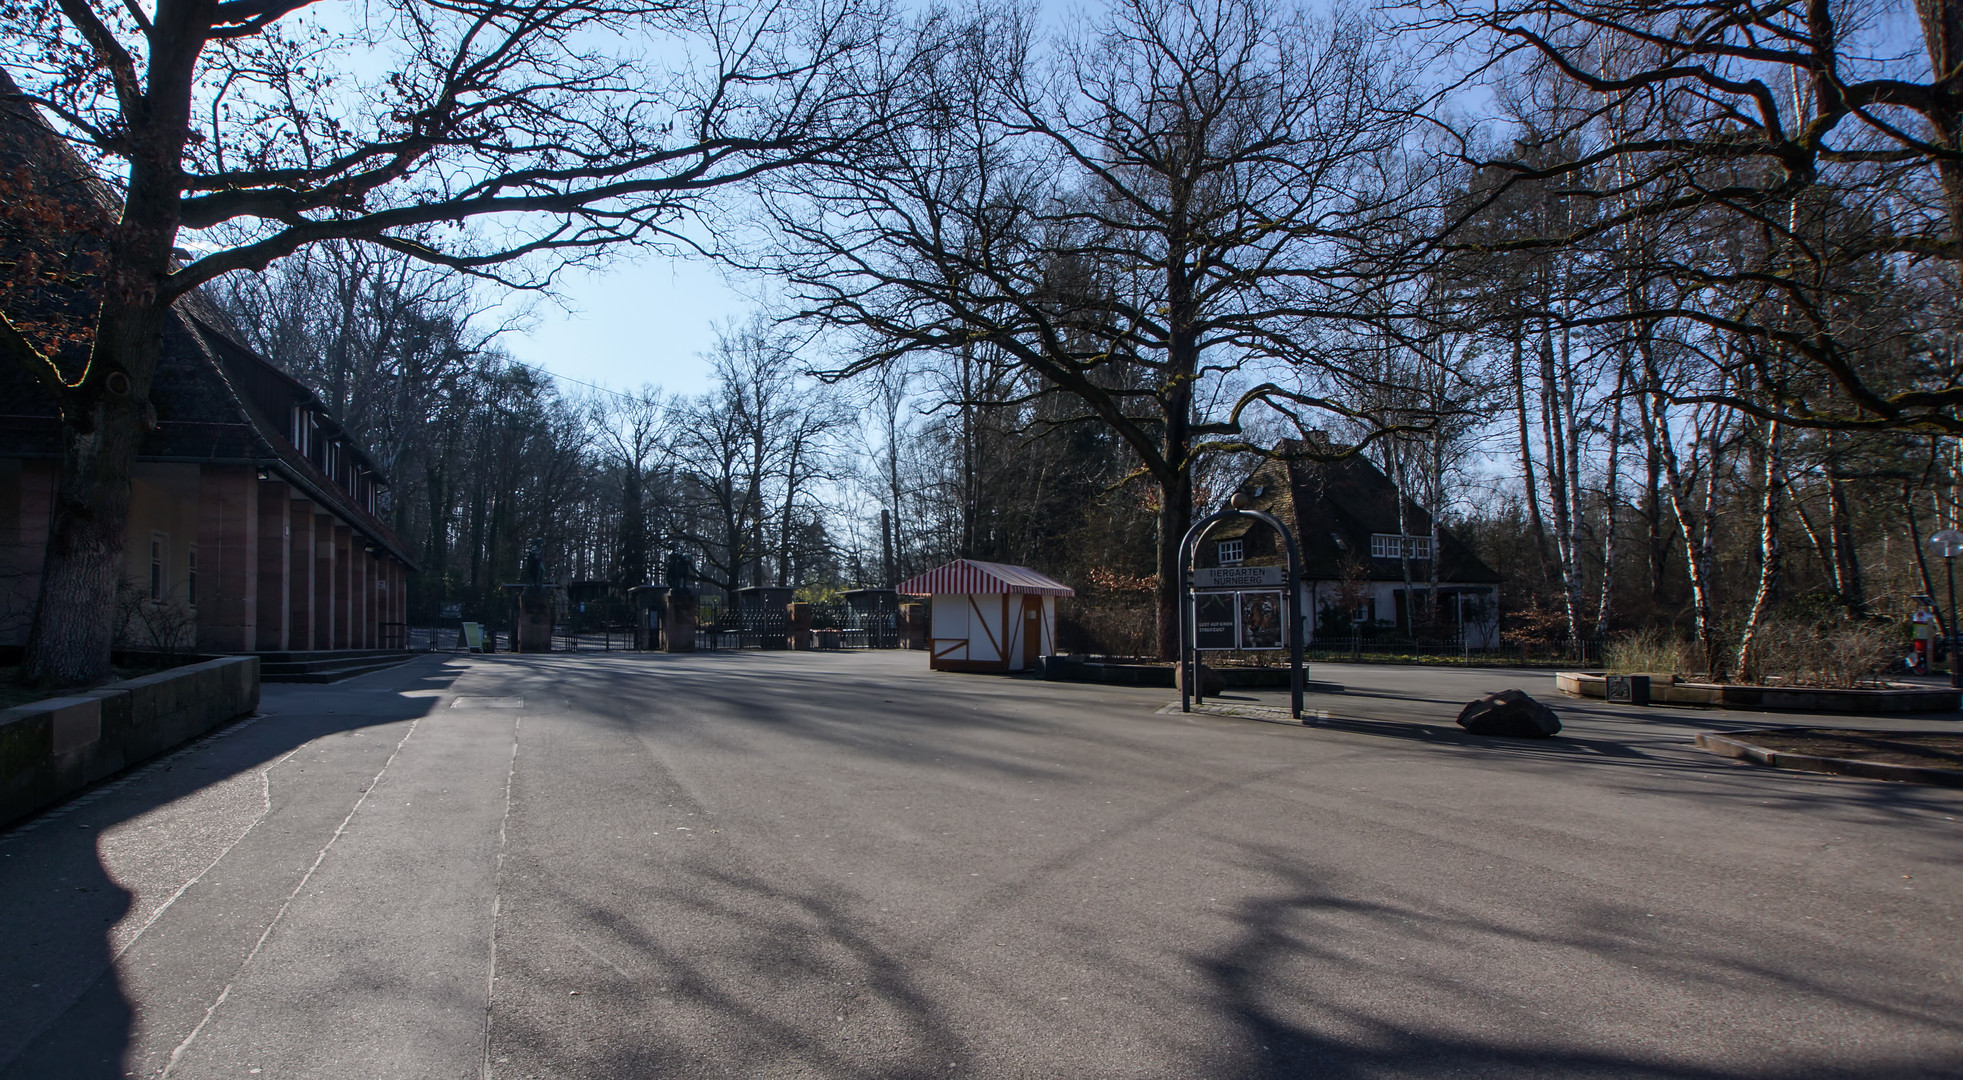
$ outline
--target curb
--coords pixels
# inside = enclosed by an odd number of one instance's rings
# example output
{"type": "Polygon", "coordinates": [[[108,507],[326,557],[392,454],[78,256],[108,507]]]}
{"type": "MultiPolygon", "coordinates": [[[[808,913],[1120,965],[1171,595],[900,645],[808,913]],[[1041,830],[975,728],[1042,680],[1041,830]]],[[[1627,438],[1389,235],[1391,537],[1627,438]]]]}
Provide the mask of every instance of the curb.
{"type": "MultiPolygon", "coordinates": [[[[1903,713],[1952,714],[1963,712],[1963,694],[1952,688],[1915,687],[1911,688],[1829,690],[1821,688],[1672,682],[1652,677],[1649,707],[1712,707],[1743,711],[1827,713],[1849,715],[1879,715],[1903,713]]],[[[1555,674],[1556,691],[1573,697],[1607,700],[1607,680],[1603,674],[1578,671],[1560,671],[1555,674]]]]}
{"type": "MultiPolygon", "coordinates": [[[[1889,781],[1963,788],[1963,769],[1902,765],[1854,759],[1830,757],[1772,750],[1736,738],[1701,732],[1694,740],[1699,748],[1726,757],[1750,761],[1774,768],[1889,781]]],[[[1740,732],[1733,735],[1750,736],[1751,732],[1740,732]]]]}
{"type": "Polygon", "coordinates": [[[1205,715],[1255,720],[1294,726],[1316,726],[1318,722],[1332,719],[1329,709],[1304,706],[1304,717],[1298,720],[1293,717],[1289,708],[1251,704],[1217,704],[1209,702],[1192,703],[1190,714],[1182,710],[1180,703],[1175,701],[1156,710],[1156,715],[1205,715]]]}

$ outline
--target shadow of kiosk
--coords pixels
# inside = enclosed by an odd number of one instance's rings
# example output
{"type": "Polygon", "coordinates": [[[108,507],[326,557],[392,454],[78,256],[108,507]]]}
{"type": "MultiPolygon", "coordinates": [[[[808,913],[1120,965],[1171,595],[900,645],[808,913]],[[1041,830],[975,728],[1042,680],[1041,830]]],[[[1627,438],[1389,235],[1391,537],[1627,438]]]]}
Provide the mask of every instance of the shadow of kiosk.
{"type": "Polygon", "coordinates": [[[1202,700],[1199,653],[1205,651],[1287,649],[1290,665],[1291,717],[1306,724],[1314,722],[1304,716],[1303,614],[1301,610],[1301,569],[1298,545],[1289,530],[1272,514],[1245,508],[1245,496],[1236,493],[1232,505],[1194,524],[1182,540],[1179,552],[1179,680],[1183,713],[1202,700]],[[1244,566],[1195,569],[1192,565],[1199,543],[1218,524],[1240,516],[1269,525],[1281,538],[1286,554],[1286,567],[1244,566]]]}

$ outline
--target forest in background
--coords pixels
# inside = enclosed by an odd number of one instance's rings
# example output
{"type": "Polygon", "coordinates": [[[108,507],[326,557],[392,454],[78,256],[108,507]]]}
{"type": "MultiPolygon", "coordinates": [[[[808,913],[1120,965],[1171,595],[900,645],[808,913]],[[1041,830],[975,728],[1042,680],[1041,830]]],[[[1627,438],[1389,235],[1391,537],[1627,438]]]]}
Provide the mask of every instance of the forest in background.
{"type": "Polygon", "coordinates": [[[205,285],[250,345],[312,386],[394,477],[388,515],[423,563],[411,620],[432,621],[452,602],[480,614],[534,539],[564,578],[642,582],[670,549],[689,553],[710,585],[783,584],[816,592],[893,582],[955,556],[1029,564],[1071,582],[1129,652],[1166,650],[1170,547],[1268,451],[1316,432],[1371,461],[1506,576],[1504,628],[1510,642],[1573,643],[1650,630],[1695,641],[1685,666],[1719,676],[1756,674],[1769,641],[1834,636],[1908,615],[1914,594],[1942,593],[1926,537],[1955,523],[1963,396],[1956,360],[1958,226],[1963,220],[1963,3],[1652,6],[1619,0],[1444,2],[1375,11],[1261,0],[1122,0],[1068,19],[995,4],[865,14],[881,28],[840,79],[880,120],[784,166],[718,179],[708,254],[777,298],[748,321],[722,327],[709,393],[676,397],[653,387],[571,392],[506,356],[482,309],[490,261],[439,254],[410,231],[331,237],[205,285]]]}

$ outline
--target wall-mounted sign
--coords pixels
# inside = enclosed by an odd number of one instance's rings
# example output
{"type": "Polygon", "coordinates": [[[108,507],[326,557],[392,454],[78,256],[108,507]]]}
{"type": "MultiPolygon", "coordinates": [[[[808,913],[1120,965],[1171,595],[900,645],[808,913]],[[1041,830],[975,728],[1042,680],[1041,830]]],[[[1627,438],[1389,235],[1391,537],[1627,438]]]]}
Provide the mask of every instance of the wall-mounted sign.
{"type": "Polygon", "coordinates": [[[1196,589],[1240,589],[1281,586],[1284,580],[1284,568],[1277,566],[1242,566],[1197,569],[1192,572],[1192,587],[1196,589]]]}
{"type": "Polygon", "coordinates": [[[1205,651],[1277,649],[1284,647],[1283,594],[1271,591],[1227,592],[1195,592],[1195,648],[1205,651]]]}

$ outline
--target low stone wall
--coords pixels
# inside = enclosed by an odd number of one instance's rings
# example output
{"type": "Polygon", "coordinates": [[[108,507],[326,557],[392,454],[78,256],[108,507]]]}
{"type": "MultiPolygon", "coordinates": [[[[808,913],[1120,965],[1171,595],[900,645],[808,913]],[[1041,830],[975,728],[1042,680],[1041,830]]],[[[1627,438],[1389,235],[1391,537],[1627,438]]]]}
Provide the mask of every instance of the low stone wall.
{"type": "Polygon", "coordinates": [[[63,799],[94,782],[171,749],[257,707],[260,686],[258,657],[238,655],[192,664],[0,712],[0,826],[63,799]]]}
{"type": "MultiPolygon", "coordinates": [[[[1953,712],[1963,708],[1963,691],[1947,688],[1865,689],[1838,689],[1673,682],[1653,677],[1650,688],[1650,705],[1696,706],[1735,709],[1860,714],[1953,712]]],[[[1583,672],[1561,672],[1556,675],[1556,689],[1571,696],[1606,698],[1607,680],[1602,674],[1583,672]]]]}

